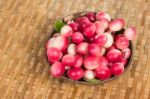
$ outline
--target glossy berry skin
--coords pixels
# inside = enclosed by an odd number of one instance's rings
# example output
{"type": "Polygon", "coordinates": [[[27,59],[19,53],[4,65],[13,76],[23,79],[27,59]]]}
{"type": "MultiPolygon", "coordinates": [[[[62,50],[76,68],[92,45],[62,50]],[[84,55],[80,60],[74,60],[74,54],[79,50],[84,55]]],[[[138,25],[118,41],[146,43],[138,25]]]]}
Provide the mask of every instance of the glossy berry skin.
{"type": "Polygon", "coordinates": [[[97,66],[98,68],[100,64],[99,61],[98,57],[92,56],[87,56],[84,60],[84,67],[89,70],[93,70],[97,68],[97,66]]]}
{"type": "Polygon", "coordinates": [[[88,46],[88,51],[90,55],[97,56],[101,56],[101,54],[102,48],[97,45],[98,44],[92,43],[88,46]]]}
{"type": "Polygon", "coordinates": [[[120,50],[116,49],[112,49],[114,50],[110,50],[106,55],[107,60],[111,62],[116,62],[120,61],[123,56],[120,50]]]}
{"type": "Polygon", "coordinates": [[[105,24],[104,26],[103,22],[99,21],[95,21],[94,23],[96,27],[96,31],[95,29],[96,34],[100,34],[104,33],[105,29],[105,24]]]}
{"type": "Polygon", "coordinates": [[[60,62],[57,62],[53,63],[50,69],[50,74],[51,72],[52,76],[57,77],[59,77],[63,75],[65,71],[65,66],[60,62]]]}
{"type": "Polygon", "coordinates": [[[62,59],[62,63],[67,66],[73,66],[74,65],[76,60],[74,55],[69,54],[65,54],[67,55],[64,55],[62,59]]]}
{"type": "Polygon", "coordinates": [[[50,47],[52,48],[47,49],[47,55],[48,59],[50,62],[54,62],[60,60],[60,59],[62,56],[62,52],[56,48],[54,47],[50,47]]]}
{"type": "Polygon", "coordinates": [[[124,26],[124,20],[120,18],[116,19],[114,19],[114,20],[110,22],[109,27],[110,30],[113,31],[117,31],[121,30],[124,26]]]}
{"type": "Polygon", "coordinates": [[[73,80],[78,80],[82,78],[84,74],[84,72],[81,68],[75,67],[70,69],[69,69],[67,73],[68,77],[73,80]]]}
{"type": "Polygon", "coordinates": [[[83,56],[82,56],[79,54],[78,54],[75,56],[76,60],[75,65],[74,63],[73,67],[81,67],[83,64],[83,56]]]}
{"type": "Polygon", "coordinates": [[[95,43],[101,47],[102,47],[107,43],[108,39],[106,35],[104,34],[100,34],[99,36],[98,34],[95,38],[95,43]]]}
{"type": "Polygon", "coordinates": [[[87,37],[91,37],[95,34],[96,28],[95,24],[91,23],[87,25],[83,30],[84,35],[87,37]]]}
{"type": "Polygon", "coordinates": [[[63,37],[68,37],[72,35],[73,31],[71,27],[68,25],[64,25],[61,29],[60,31],[61,35],[65,36],[63,37]]]}
{"type": "Polygon", "coordinates": [[[116,47],[119,49],[125,49],[129,47],[129,40],[127,39],[123,36],[119,37],[117,37],[116,40],[116,47]]]}
{"type": "Polygon", "coordinates": [[[113,64],[111,67],[111,71],[113,75],[117,76],[121,75],[124,71],[124,67],[123,64],[122,64],[118,62],[118,63],[113,64]]]}
{"type": "Polygon", "coordinates": [[[131,50],[128,48],[122,50],[123,56],[125,59],[126,59],[130,58],[131,54],[131,50]]]}
{"type": "Polygon", "coordinates": [[[111,70],[107,67],[100,67],[102,68],[98,68],[95,70],[95,74],[98,79],[103,80],[109,79],[111,76],[111,70]]]}
{"type": "Polygon", "coordinates": [[[68,47],[68,43],[69,43],[67,38],[63,36],[59,35],[61,36],[54,37],[49,40],[47,44],[47,49],[53,47],[57,48],[58,50],[63,51],[68,47]]]}
{"type": "Polygon", "coordinates": [[[100,66],[98,67],[104,67],[102,66],[107,67],[108,65],[108,61],[104,56],[100,56],[102,57],[99,57],[100,66]]]}
{"type": "Polygon", "coordinates": [[[72,42],[77,43],[77,44],[82,42],[84,38],[83,34],[79,32],[76,32],[72,34],[72,39],[71,37],[72,41],[72,42]]]}
{"type": "Polygon", "coordinates": [[[88,52],[88,48],[89,44],[86,42],[81,42],[83,43],[79,43],[77,46],[77,53],[81,54],[82,55],[86,55],[88,52]]]}

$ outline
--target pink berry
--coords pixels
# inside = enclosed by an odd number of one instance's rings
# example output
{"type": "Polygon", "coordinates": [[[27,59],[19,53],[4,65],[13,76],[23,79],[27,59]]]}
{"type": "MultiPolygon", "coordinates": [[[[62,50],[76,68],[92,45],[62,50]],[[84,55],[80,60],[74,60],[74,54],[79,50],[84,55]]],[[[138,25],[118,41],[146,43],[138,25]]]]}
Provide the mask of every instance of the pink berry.
{"type": "Polygon", "coordinates": [[[123,54],[123,57],[126,59],[130,58],[131,54],[131,50],[128,48],[122,50],[123,54]]]}
{"type": "Polygon", "coordinates": [[[83,34],[79,32],[76,32],[72,34],[72,42],[77,43],[81,43],[82,42],[84,38],[83,34]]]}
{"type": "Polygon", "coordinates": [[[111,21],[111,19],[110,15],[104,12],[98,12],[96,15],[96,20],[100,20],[104,18],[108,20],[109,21],[111,21]]]}
{"type": "Polygon", "coordinates": [[[89,19],[87,18],[89,17],[84,16],[82,17],[80,17],[75,20],[75,22],[79,24],[79,29],[82,33],[84,29],[85,28],[86,28],[88,24],[90,24],[91,23],[89,19]]]}
{"type": "Polygon", "coordinates": [[[81,44],[80,42],[77,46],[77,52],[82,55],[86,55],[88,52],[88,48],[89,44],[86,42],[82,42],[81,44]]]}
{"type": "Polygon", "coordinates": [[[107,67],[108,65],[108,61],[104,56],[100,56],[102,57],[99,57],[100,67],[104,66],[107,67]]]}
{"type": "Polygon", "coordinates": [[[110,22],[109,27],[110,30],[113,31],[117,31],[121,30],[124,26],[124,20],[120,18],[116,19],[114,19],[114,20],[110,22]]]}
{"type": "Polygon", "coordinates": [[[76,60],[74,55],[68,54],[67,54],[63,56],[62,61],[63,64],[69,66],[73,66],[74,65],[76,60]]]}
{"type": "Polygon", "coordinates": [[[102,51],[101,47],[100,47],[96,44],[95,43],[91,43],[88,48],[89,54],[95,56],[101,56],[101,51],[102,51]]]}
{"type": "Polygon", "coordinates": [[[94,23],[96,27],[96,32],[95,30],[96,34],[100,34],[104,33],[105,29],[105,26],[103,22],[99,21],[95,21],[94,23]]]}
{"type": "Polygon", "coordinates": [[[77,32],[79,29],[79,25],[77,23],[73,22],[68,24],[70,25],[69,26],[72,28],[73,32],[77,32]]]}
{"type": "Polygon", "coordinates": [[[107,67],[100,67],[102,68],[98,68],[95,70],[95,74],[98,79],[103,80],[109,79],[111,76],[111,70],[107,67]]]}
{"type": "Polygon", "coordinates": [[[99,61],[98,57],[93,56],[89,56],[84,59],[84,64],[85,68],[89,70],[93,70],[97,68],[98,66],[99,68],[100,63],[99,65],[99,61]]]}
{"type": "Polygon", "coordinates": [[[72,68],[68,70],[67,74],[70,79],[74,80],[78,80],[82,78],[84,74],[84,71],[80,68],[74,67],[76,68],[72,68]]]}
{"type": "Polygon", "coordinates": [[[111,71],[113,75],[117,76],[121,75],[124,71],[124,67],[123,64],[122,64],[118,62],[118,63],[113,64],[111,67],[111,71]]]}
{"type": "Polygon", "coordinates": [[[116,49],[112,49],[114,50],[110,50],[106,55],[107,60],[111,62],[116,62],[120,61],[123,56],[120,50],[116,49]]]}
{"type": "Polygon", "coordinates": [[[93,36],[96,30],[96,28],[95,24],[91,23],[89,24],[84,28],[83,32],[85,36],[89,37],[93,36]]]}
{"type": "Polygon", "coordinates": [[[104,34],[98,34],[100,35],[96,35],[95,38],[95,43],[99,46],[103,46],[107,43],[108,39],[106,35],[104,34]]]}
{"type": "Polygon", "coordinates": [[[61,35],[65,36],[63,37],[68,37],[72,35],[73,31],[71,27],[68,25],[66,25],[62,27],[60,31],[61,33],[61,35]]]}
{"type": "Polygon", "coordinates": [[[129,28],[126,30],[125,30],[124,34],[127,39],[130,40],[131,40],[135,39],[136,35],[136,31],[135,27],[131,27],[129,28]]]}
{"type": "Polygon", "coordinates": [[[48,49],[47,50],[47,56],[50,62],[54,62],[59,60],[62,56],[62,52],[56,48],[52,47],[48,49]]]}
{"type": "Polygon", "coordinates": [[[49,44],[48,42],[47,48],[54,47],[62,51],[64,51],[68,46],[68,42],[67,38],[66,38],[62,36],[58,36],[54,38],[51,38],[49,44]]]}
{"type": "Polygon", "coordinates": [[[55,77],[59,77],[63,75],[65,71],[65,66],[60,62],[57,62],[53,63],[50,69],[50,73],[55,77]]]}
{"type": "Polygon", "coordinates": [[[129,40],[127,39],[123,36],[119,37],[117,37],[116,42],[116,47],[119,49],[124,49],[129,47],[129,40]]]}
{"type": "Polygon", "coordinates": [[[76,60],[75,65],[72,67],[81,67],[83,63],[83,57],[80,55],[78,54],[75,56],[76,60]]]}

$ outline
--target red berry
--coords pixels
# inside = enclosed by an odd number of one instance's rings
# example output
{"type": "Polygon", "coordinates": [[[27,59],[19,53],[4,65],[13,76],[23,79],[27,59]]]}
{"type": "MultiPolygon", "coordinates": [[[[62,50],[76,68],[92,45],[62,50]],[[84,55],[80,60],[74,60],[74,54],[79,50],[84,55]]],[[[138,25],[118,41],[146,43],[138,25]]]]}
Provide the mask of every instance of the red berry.
{"type": "Polygon", "coordinates": [[[121,30],[124,26],[124,20],[120,18],[116,19],[114,19],[114,20],[110,22],[109,27],[110,30],[113,31],[117,31],[121,30]]]}
{"type": "Polygon", "coordinates": [[[97,68],[97,66],[98,68],[100,64],[99,61],[98,57],[93,56],[89,56],[84,59],[84,64],[85,68],[89,70],[93,70],[97,68]]]}
{"type": "Polygon", "coordinates": [[[93,36],[96,30],[96,28],[95,24],[91,23],[89,24],[84,28],[83,32],[85,36],[89,37],[93,36]]]}
{"type": "Polygon", "coordinates": [[[59,60],[61,58],[62,54],[62,52],[56,48],[52,47],[48,49],[47,50],[47,55],[50,62],[54,62],[59,60]]]}
{"type": "Polygon", "coordinates": [[[82,42],[81,44],[80,42],[77,46],[77,52],[82,55],[86,55],[88,52],[88,48],[89,44],[86,42],[82,42]]]}
{"type": "Polygon", "coordinates": [[[111,70],[107,67],[103,67],[96,69],[95,72],[96,77],[101,80],[105,80],[110,78],[111,76],[111,70]]]}
{"type": "Polygon", "coordinates": [[[95,56],[101,56],[101,54],[102,48],[97,45],[98,44],[92,43],[91,43],[88,48],[89,54],[95,56]]]}
{"type": "Polygon", "coordinates": [[[119,49],[124,49],[129,47],[129,40],[124,37],[125,36],[119,36],[121,37],[117,37],[116,40],[116,47],[119,49]]]}
{"type": "Polygon", "coordinates": [[[84,38],[83,34],[79,32],[75,32],[74,34],[73,32],[72,38],[72,42],[77,43],[81,43],[82,42],[84,38]]]}
{"type": "Polygon", "coordinates": [[[62,63],[67,66],[73,66],[74,65],[76,60],[75,61],[75,56],[74,56],[70,54],[65,54],[67,55],[64,55],[62,59],[62,63]]]}
{"type": "Polygon", "coordinates": [[[107,60],[111,62],[116,62],[120,61],[123,56],[120,50],[116,49],[112,49],[114,50],[110,50],[106,55],[107,60]]]}
{"type": "Polygon", "coordinates": [[[67,74],[69,78],[74,80],[78,80],[82,78],[84,74],[84,71],[80,68],[79,68],[75,67],[77,68],[72,68],[68,70],[67,74]]]}
{"type": "Polygon", "coordinates": [[[119,63],[116,63],[111,66],[111,70],[113,75],[118,76],[124,72],[124,68],[123,64],[122,64],[118,62],[119,63]]]}
{"type": "Polygon", "coordinates": [[[59,77],[63,75],[65,71],[65,66],[60,62],[57,62],[53,63],[50,69],[51,74],[55,77],[59,77]]]}

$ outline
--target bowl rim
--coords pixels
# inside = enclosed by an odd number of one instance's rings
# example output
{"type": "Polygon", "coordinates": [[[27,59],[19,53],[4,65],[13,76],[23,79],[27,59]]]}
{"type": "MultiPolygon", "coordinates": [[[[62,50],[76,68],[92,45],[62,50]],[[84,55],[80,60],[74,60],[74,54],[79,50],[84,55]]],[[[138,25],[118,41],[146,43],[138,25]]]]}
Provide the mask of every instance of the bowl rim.
{"type": "MultiPolygon", "coordinates": [[[[130,68],[128,67],[132,67],[131,64],[132,66],[131,62],[132,63],[134,52],[133,53],[134,47],[134,46],[132,42],[133,41],[129,41],[129,47],[131,51],[131,55],[129,59],[128,58],[128,63],[126,65],[124,69],[124,71],[121,75],[112,77],[106,80],[99,80],[99,82],[92,82],[84,81],[76,80],[78,81],[74,80],[73,80],[65,76],[64,75],[59,78],[65,80],[75,83],[77,83],[89,85],[103,84],[107,82],[111,81],[117,78],[118,78],[124,74],[125,74],[125,72],[130,68]]],[[[93,11],[81,11],[83,12],[78,12],[72,13],[59,19],[59,20],[63,20],[64,22],[64,18],[68,17],[68,16],[72,15],[76,17],[78,17],[84,15],[89,12],[93,12],[93,11]]],[[[51,65],[48,60],[46,53],[45,52],[46,61],[48,62],[49,66],[51,66],[51,65]]],[[[51,34],[49,38],[47,39],[51,38],[54,32],[54,27],[53,30],[52,29],[51,34]]],[[[94,12],[94,13],[98,13],[96,12],[94,12]]],[[[46,47],[45,50],[47,50],[46,47]]]]}

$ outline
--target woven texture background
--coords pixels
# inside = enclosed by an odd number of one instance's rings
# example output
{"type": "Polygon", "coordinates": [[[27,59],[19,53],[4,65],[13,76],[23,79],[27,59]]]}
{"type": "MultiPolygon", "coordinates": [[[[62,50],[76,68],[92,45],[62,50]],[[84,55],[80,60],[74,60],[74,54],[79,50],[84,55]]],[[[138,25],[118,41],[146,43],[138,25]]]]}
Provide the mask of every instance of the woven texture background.
{"type": "Polygon", "coordinates": [[[0,0],[0,99],[150,99],[150,0],[0,0]],[[89,85],[77,84],[70,82],[56,79],[49,75],[48,71],[49,67],[44,55],[45,51],[44,47],[45,43],[50,35],[50,32],[52,28],[53,21],[58,18],[75,12],[82,11],[97,11],[99,10],[107,11],[114,18],[118,17],[125,18],[126,27],[131,26],[136,26],[138,33],[137,39],[133,41],[134,45],[134,56],[131,67],[125,74],[118,78],[103,85],[89,85]]]}

